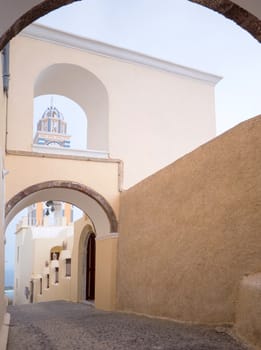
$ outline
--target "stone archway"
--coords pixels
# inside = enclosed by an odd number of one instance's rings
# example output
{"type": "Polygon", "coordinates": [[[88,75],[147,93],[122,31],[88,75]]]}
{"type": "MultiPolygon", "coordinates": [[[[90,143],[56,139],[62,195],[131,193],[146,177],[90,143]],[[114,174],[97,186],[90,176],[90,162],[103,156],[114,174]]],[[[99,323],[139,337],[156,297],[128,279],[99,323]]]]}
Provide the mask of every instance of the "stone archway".
{"type": "Polygon", "coordinates": [[[64,6],[79,0],[45,0],[34,6],[18,18],[16,20],[5,32],[0,39],[0,50],[14,37],[27,26],[39,18],[49,13],[50,12],[55,10],[62,6],[64,6]]]}
{"type": "Polygon", "coordinates": [[[84,204],[80,205],[77,202],[76,196],[81,197],[81,201],[89,199],[89,203],[94,204],[92,211],[98,208],[100,211],[99,216],[102,212],[106,216],[109,224],[109,232],[113,233],[118,231],[118,223],[114,212],[111,206],[104,197],[92,189],[82,184],[76,182],[68,181],[55,180],[53,181],[48,181],[32,185],[19,192],[6,203],[5,210],[6,226],[14,216],[21,210],[31,204],[36,203],[36,196],[39,195],[39,201],[45,200],[45,198],[50,198],[50,191],[54,191],[54,195],[57,196],[56,199],[67,201],[77,206],[84,211],[87,212],[86,208],[84,208],[84,204]],[[64,196],[60,194],[64,191],[64,196]],[[71,201],[66,199],[71,197],[71,201]],[[74,194],[74,199],[72,196],[74,194]]]}
{"type": "Polygon", "coordinates": [[[240,26],[247,31],[261,43],[261,21],[255,16],[230,0],[221,0],[217,1],[209,0],[188,0],[194,3],[198,4],[213,10],[223,15],[227,18],[232,20],[240,26]]]}
{"type": "MultiPolygon", "coordinates": [[[[116,291],[116,270],[117,266],[118,224],[115,214],[111,206],[104,197],[91,188],[76,182],[56,180],[57,181],[48,181],[32,185],[26,188],[15,195],[6,203],[6,225],[20,211],[33,203],[45,201],[49,199],[70,203],[76,206],[86,213],[92,230],[88,230],[88,235],[95,232],[95,280],[92,281],[92,293],[89,299],[94,299],[94,287],[95,289],[95,306],[102,309],[109,310],[115,309],[116,291]]],[[[85,280],[80,283],[79,280],[84,270],[83,261],[80,252],[83,247],[81,246],[80,233],[78,226],[75,230],[76,237],[74,241],[75,244],[72,253],[72,267],[75,276],[72,285],[73,293],[72,300],[78,301],[76,295],[79,294],[79,300],[82,300],[81,293],[81,289],[77,289],[85,280]],[[82,265],[80,269],[76,266],[82,265]]],[[[76,221],[76,225],[82,225],[82,223],[89,222],[84,220],[76,221]]]]}

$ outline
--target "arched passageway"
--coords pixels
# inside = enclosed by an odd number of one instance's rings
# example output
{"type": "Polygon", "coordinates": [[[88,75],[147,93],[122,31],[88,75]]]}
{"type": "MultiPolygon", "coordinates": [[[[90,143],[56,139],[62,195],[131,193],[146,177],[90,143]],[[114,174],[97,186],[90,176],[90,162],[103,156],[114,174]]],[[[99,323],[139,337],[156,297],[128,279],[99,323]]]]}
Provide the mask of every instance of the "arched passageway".
{"type": "MultiPolygon", "coordinates": [[[[91,220],[87,226],[84,220],[80,220],[75,223],[75,234],[74,243],[69,261],[74,272],[71,297],[68,299],[73,301],[90,300],[95,300],[95,306],[110,310],[114,308],[116,291],[115,288],[116,283],[117,233],[118,226],[116,217],[114,211],[104,197],[92,189],[84,185],[78,183],[66,181],[46,181],[48,182],[39,183],[24,189],[11,198],[6,205],[6,224],[21,210],[36,202],[57,201],[63,201],[75,205],[87,214],[87,218],[91,220]]],[[[40,286],[42,286],[43,279],[39,276],[40,286]]],[[[40,294],[42,294],[42,287],[40,287],[40,294]]]]}
{"type": "Polygon", "coordinates": [[[86,213],[93,221],[97,232],[104,234],[111,232],[117,232],[118,228],[118,225],[115,213],[110,205],[102,195],[85,185],[74,182],[56,180],[58,181],[48,181],[30,186],[21,191],[11,198],[6,204],[5,212],[6,222],[6,226],[18,212],[36,202],[47,201],[51,198],[54,200],[67,202],[76,206],[86,213]]]}

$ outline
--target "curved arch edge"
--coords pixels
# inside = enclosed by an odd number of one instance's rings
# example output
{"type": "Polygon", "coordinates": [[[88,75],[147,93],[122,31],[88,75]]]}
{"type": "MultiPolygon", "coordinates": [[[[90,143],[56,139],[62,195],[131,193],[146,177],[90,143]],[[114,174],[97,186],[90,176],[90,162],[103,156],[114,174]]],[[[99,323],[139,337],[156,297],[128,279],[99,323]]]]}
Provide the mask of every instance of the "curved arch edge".
{"type": "Polygon", "coordinates": [[[0,41],[0,50],[2,50],[7,43],[21,31],[27,26],[39,18],[60,7],[81,0],[45,0],[40,3],[29,10],[16,20],[6,32],[1,36],[0,41]]]}
{"type": "Polygon", "coordinates": [[[217,1],[209,0],[188,0],[191,2],[201,5],[217,12],[223,15],[227,18],[232,20],[241,27],[247,31],[257,40],[261,43],[261,21],[255,16],[246,10],[242,8],[238,5],[234,3],[230,0],[215,0],[217,1]]]}
{"type": "Polygon", "coordinates": [[[73,190],[84,194],[88,196],[97,202],[101,206],[105,213],[109,221],[110,225],[110,232],[112,233],[118,231],[118,222],[115,214],[111,206],[105,198],[100,194],[94,190],[89,187],[76,182],[70,181],[55,180],[53,181],[48,181],[32,185],[26,188],[18,193],[14,196],[6,203],[5,210],[5,218],[9,214],[12,209],[23,199],[33,193],[44,190],[48,189],[61,188],[73,190]]]}
{"type": "MultiPolygon", "coordinates": [[[[261,43],[261,21],[256,17],[240,7],[229,0],[219,0],[215,1],[211,0],[189,0],[190,1],[202,5],[222,14],[226,17],[233,20],[239,25],[250,33],[254,37],[261,43]]],[[[28,11],[14,22],[12,26],[1,36],[0,41],[0,50],[2,50],[7,43],[16,35],[27,26],[42,16],[58,8],[80,0],[45,0],[28,11]]]]}

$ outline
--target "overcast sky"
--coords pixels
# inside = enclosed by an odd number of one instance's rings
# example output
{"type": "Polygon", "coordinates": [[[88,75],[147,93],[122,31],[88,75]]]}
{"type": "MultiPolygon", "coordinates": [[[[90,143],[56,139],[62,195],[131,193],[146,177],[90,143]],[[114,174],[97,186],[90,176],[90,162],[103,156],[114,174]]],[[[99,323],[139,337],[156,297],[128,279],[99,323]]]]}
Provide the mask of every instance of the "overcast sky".
{"type": "Polygon", "coordinates": [[[216,86],[216,107],[217,133],[221,133],[243,120],[247,119],[260,113],[261,91],[260,87],[261,75],[261,45],[238,25],[219,14],[204,7],[192,3],[186,0],[84,0],[64,7],[42,18],[37,22],[62,30],[136,51],[222,76],[223,80],[216,86]]]}

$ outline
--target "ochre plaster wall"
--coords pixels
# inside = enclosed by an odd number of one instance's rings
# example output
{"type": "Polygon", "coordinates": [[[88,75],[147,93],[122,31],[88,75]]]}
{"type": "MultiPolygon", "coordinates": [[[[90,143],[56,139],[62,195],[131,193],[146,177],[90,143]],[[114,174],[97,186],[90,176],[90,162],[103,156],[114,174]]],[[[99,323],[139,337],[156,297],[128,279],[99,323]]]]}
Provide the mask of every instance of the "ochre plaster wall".
{"type": "Polygon", "coordinates": [[[116,294],[116,270],[117,258],[118,236],[110,236],[96,239],[96,260],[95,295],[95,307],[99,309],[106,310],[115,310],[116,294]]]}
{"type": "Polygon", "coordinates": [[[235,305],[237,300],[240,281],[244,274],[261,271],[261,242],[260,238],[261,220],[261,168],[261,117],[259,116],[241,124],[182,158],[123,193],[120,202],[120,217],[117,292],[117,306],[119,310],[129,311],[199,323],[220,323],[233,322],[235,317],[235,305]]]}
{"type": "Polygon", "coordinates": [[[13,155],[7,155],[5,160],[7,169],[10,171],[6,179],[6,186],[7,190],[6,197],[6,201],[7,201],[22,190],[32,185],[46,181],[59,180],[74,181],[87,186],[96,191],[106,198],[113,208],[117,216],[118,215],[119,205],[118,176],[118,164],[114,163],[64,159],[60,159],[44,157],[17,156],[13,155]],[[104,174],[106,174],[106,182],[104,179],[104,174]]]}
{"type": "MultiPolygon", "coordinates": [[[[0,349],[2,345],[1,339],[4,335],[4,324],[3,326],[4,321],[4,317],[6,309],[6,304],[4,294],[4,269],[5,263],[4,242],[4,181],[2,177],[3,164],[2,159],[2,150],[0,146],[0,349]]],[[[1,110],[0,113],[1,115],[1,110]]]]}
{"type": "Polygon", "coordinates": [[[4,267],[5,263],[4,246],[4,211],[5,195],[4,191],[5,187],[4,184],[4,180],[2,176],[2,172],[4,168],[4,161],[3,161],[5,146],[5,116],[6,112],[5,103],[5,97],[3,93],[2,79],[0,79],[0,348],[5,346],[7,331],[6,327],[4,325],[4,317],[6,310],[6,300],[4,296],[4,267]]]}
{"type": "Polygon", "coordinates": [[[261,349],[261,284],[261,272],[255,274],[244,277],[241,282],[240,287],[239,296],[236,311],[236,323],[235,328],[238,334],[259,349],[261,349]]]}

